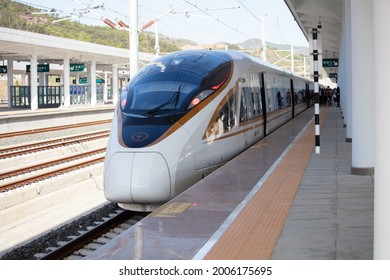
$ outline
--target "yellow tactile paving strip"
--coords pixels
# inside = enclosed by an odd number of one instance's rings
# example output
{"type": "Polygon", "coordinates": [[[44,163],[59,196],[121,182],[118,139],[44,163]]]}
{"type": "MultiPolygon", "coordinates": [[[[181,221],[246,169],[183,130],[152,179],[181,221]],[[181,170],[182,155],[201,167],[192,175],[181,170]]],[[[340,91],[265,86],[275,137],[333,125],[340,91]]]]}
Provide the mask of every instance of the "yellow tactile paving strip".
{"type": "MultiPolygon", "coordinates": [[[[273,250],[275,246],[297,191],[314,148],[314,121],[312,121],[286,155],[254,196],[204,258],[209,260],[259,259],[270,259],[273,250]]],[[[321,125],[328,112],[327,108],[322,108],[320,115],[321,125]]]]}

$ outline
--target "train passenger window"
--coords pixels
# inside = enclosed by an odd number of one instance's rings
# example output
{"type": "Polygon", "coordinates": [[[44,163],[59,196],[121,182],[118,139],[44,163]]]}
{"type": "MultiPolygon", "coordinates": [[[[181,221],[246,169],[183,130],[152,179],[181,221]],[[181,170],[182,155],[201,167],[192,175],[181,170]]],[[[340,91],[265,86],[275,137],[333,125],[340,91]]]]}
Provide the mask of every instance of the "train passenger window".
{"type": "Polygon", "coordinates": [[[285,76],[277,75],[273,76],[267,76],[267,96],[268,112],[271,112],[288,107],[292,105],[292,98],[290,86],[290,78],[285,76]]]}
{"type": "Polygon", "coordinates": [[[222,123],[223,127],[223,131],[226,132],[230,131],[235,125],[236,124],[235,113],[235,100],[234,96],[231,96],[228,101],[220,111],[218,115],[217,122],[218,122],[222,123]]]}
{"type": "Polygon", "coordinates": [[[241,91],[240,114],[240,122],[243,122],[262,116],[262,109],[260,81],[260,73],[244,73],[242,77],[241,84],[241,91]]]}
{"type": "Polygon", "coordinates": [[[295,81],[294,79],[294,84],[295,100],[294,98],[295,104],[299,104],[305,102],[306,102],[306,84],[302,81],[295,81]]]}
{"type": "Polygon", "coordinates": [[[246,116],[248,120],[251,119],[253,119],[254,115],[253,113],[254,109],[254,106],[252,96],[253,98],[252,92],[252,88],[248,87],[242,88],[245,95],[246,109],[246,116]]]}
{"type": "Polygon", "coordinates": [[[241,94],[240,111],[240,122],[245,122],[247,119],[247,106],[246,97],[243,91],[241,94]]]}
{"type": "Polygon", "coordinates": [[[221,107],[217,113],[213,123],[210,124],[206,132],[206,136],[209,140],[211,139],[215,139],[219,136],[230,131],[231,129],[235,127],[237,122],[236,119],[236,106],[235,95],[232,95],[225,104],[221,107]]]}
{"type": "Polygon", "coordinates": [[[253,114],[255,117],[260,116],[262,115],[262,111],[261,98],[260,88],[257,88],[253,90],[252,94],[253,110],[253,114]]]}

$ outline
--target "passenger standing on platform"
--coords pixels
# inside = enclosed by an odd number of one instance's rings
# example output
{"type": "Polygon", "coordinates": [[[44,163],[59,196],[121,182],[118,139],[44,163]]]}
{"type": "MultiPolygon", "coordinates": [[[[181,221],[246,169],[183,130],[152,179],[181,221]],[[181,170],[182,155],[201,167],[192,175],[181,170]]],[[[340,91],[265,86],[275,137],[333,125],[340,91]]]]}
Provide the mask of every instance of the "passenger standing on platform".
{"type": "Polygon", "coordinates": [[[328,106],[332,106],[332,91],[329,86],[327,86],[326,91],[326,101],[324,101],[328,103],[328,106]]]}
{"type": "Polygon", "coordinates": [[[325,106],[327,105],[326,92],[324,88],[321,88],[320,95],[320,99],[319,101],[321,106],[325,106]]]}
{"type": "Polygon", "coordinates": [[[340,107],[340,89],[338,86],[336,89],[336,97],[337,107],[340,107]]]}

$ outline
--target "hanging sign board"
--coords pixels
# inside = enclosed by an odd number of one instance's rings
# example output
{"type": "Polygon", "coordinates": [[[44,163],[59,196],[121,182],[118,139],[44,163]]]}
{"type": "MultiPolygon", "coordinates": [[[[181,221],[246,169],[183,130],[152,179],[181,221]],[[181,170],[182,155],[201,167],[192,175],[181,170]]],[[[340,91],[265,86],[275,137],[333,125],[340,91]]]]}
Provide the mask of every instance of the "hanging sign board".
{"type": "Polygon", "coordinates": [[[7,66],[0,66],[0,74],[4,74],[7,73],[7,66]]]}
{"type": "MultiPolygon", "coordinates": [[[[87,84],[88,82],[87,77],[83,77],[85,78],[79,78],[79,84],[87,84]]],[[[96,81],[97,84],[103,84],[106,82],[104,81],[106,80],[97,78],[96,81]]]]}
{"type": "Polygon", "coordinates": [[[87,84],[87,78],[85,77],[83,78],[79,78],[79,84],[87,84]]]}
{"type": "Polygon", "coordinates": [[[85,67],[85,65],[81,63],[77,63],[79,64],[70,64],[70,70],[71,72],[84,71],[85,67]]]}
{"type": "Polygon", "coordinates": [[[322,62],[322,66],[325,67],[338,67],[338,59],[323,59],[322,62]]]}
{"type": "MultiPolygon", "coordinates": [[[[46,72],[50,72],[50,68],[49,64],[38,64],[37,67],[37,72],[40,73],[46,72]]],[[[26,65],[26,72],[29,73],[30,73],[30,69],[31,67],[30,65],[26,65]]]]}

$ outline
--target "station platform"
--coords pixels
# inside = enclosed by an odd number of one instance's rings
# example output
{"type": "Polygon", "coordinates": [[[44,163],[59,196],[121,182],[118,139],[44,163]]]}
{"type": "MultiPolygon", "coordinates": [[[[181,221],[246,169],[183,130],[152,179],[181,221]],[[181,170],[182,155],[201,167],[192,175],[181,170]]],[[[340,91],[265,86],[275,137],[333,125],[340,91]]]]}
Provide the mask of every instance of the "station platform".
{"type": "Polygon", "coordinates": [[[15,108],[8,108],[6,104],[0,104],[0,134],[5,133],[15,132],[28,130],[39,129],[56,126],[68,125],[83,122],[91,122],[105,120],[111,120],[113,116],[115,105],[111,104],[100,104],[95,106],[89,105],[81,105],[68,107],[50,108],[45,108],[36,110],[15,108]]]}
{"type": "Polygon", "coordinates": [[[345,131],[339,107],[321,108],[321,154],[314,154],[314,112],[309,109],[241,154],[231,161],[175,198],[158,209],[146,218],[110,242],[89,255],[86,259],[102,259],[125,260],[136,259],[193,260],[239,260],[248,259],[313,260],[358,259],[367,260],[373,258],[373,177],[367,176],[351,175],[351,144],[345,142],[345,131]]]}

